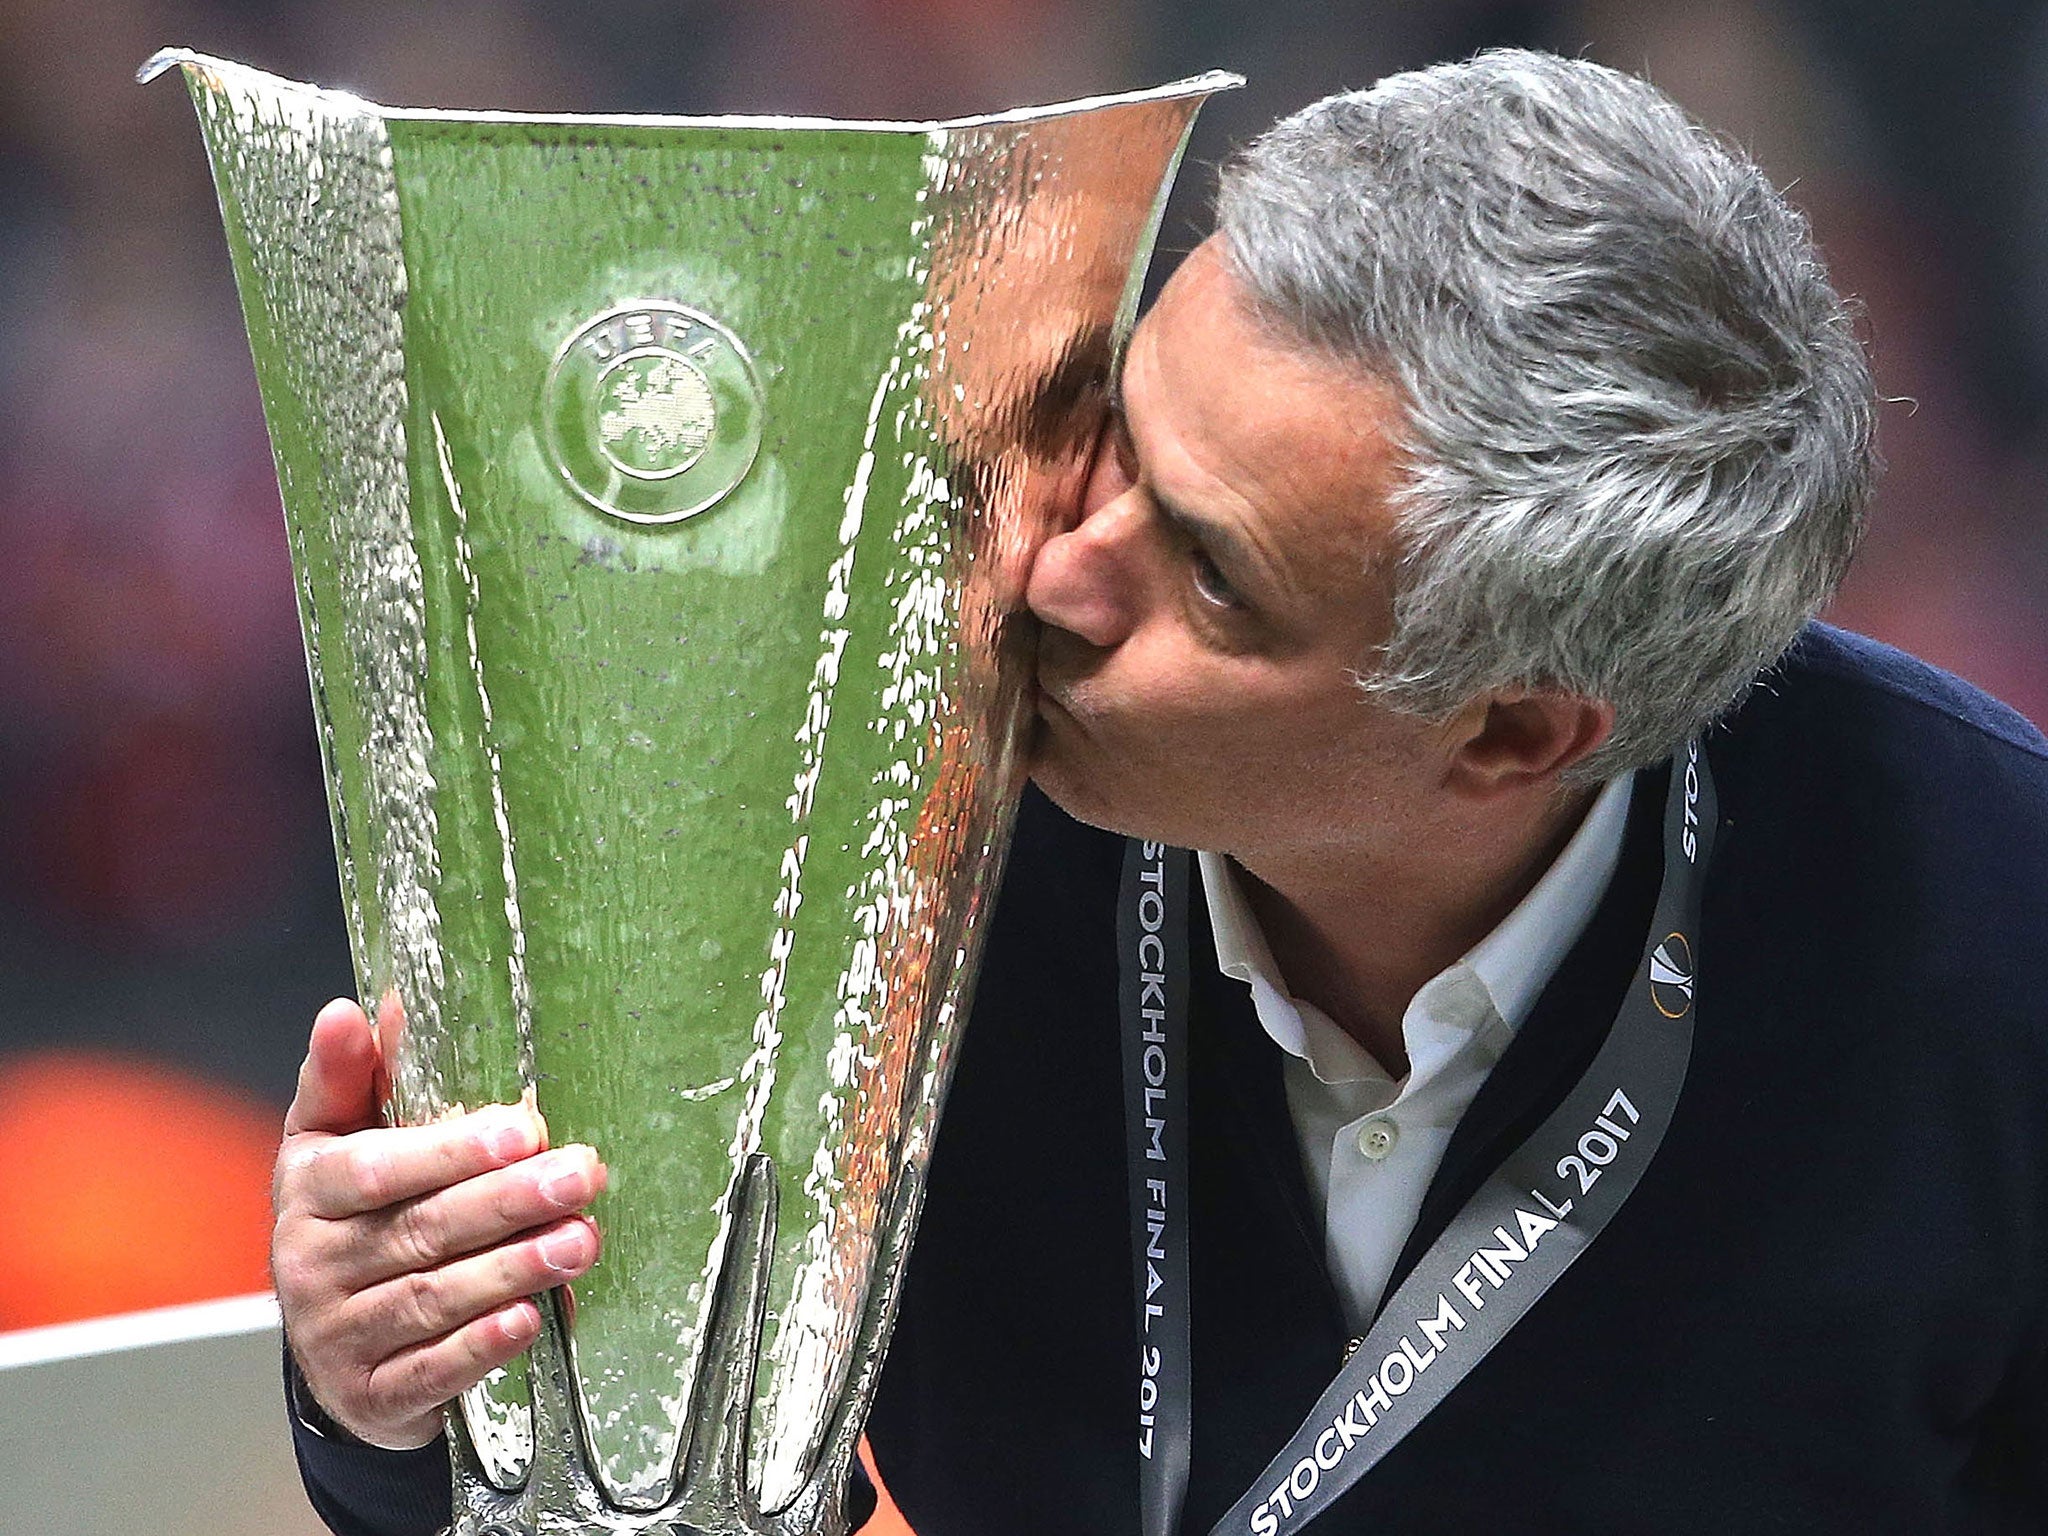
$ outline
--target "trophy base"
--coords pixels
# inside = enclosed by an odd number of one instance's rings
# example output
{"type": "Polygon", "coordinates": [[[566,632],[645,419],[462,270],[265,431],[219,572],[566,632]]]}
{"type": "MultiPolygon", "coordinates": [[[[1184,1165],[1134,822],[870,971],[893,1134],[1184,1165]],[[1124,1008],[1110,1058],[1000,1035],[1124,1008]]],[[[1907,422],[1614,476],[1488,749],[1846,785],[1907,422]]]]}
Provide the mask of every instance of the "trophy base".
{"type": "Polygon", "coordinates": [[[883,1252],[877,1280],[861,1317],[848,1388],[825,1435],[819,1458],[795,1499],[773,1514],[761,1511],[747,1482],[750,1423],[757,1358],[766,1311],[776,1222],[777,1184],[773,1160],[759,1152],[749,1158],[733,1188],[731,1242],[719,1279],[704,1350],[687,1417],[687,1448],[671,1499],[655,1509],[621,1509],[609,1501],[597,1479],[578,1410],[567,1345],[567,1323],[559,1291],[541,1298],[542,1329],[529,1358],[535,1458],[524,1484],[512,1491],[491,1483],[459,1411],[449,1410],[454,1519],[447,1536],[845,1536],[845,1490],[886,1345],[893,1304],[921,1198],[922,1180],[913,1172],[903,1176],[881,1233],[883,1252]]]}

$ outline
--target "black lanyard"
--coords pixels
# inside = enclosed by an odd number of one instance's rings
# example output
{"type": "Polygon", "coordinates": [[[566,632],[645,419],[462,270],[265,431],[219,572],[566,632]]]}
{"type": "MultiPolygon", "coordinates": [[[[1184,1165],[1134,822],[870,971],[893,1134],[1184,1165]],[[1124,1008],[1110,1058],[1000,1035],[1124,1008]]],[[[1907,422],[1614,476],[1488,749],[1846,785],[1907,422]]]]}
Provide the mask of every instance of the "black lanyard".
{"type": "MultiPolygon", "coordinates": [[[[1637,1185],[1672,1119],[1690,1057],[1701,900],[1717,817],[1717,800],[1705,758],[1693,741],[1675,759],[1665,814],[1665,869],[1640,970],[1598,1055],[1565,1100],[1471,1197],[1385,1303],[1370,1329],[1284,1449],[1214,1528],[1211,1536],[1274,1536],[1299,1530],[1357,1481],[1443,1398],[1588,1246],[1637,1185]]],[[[1127,850],[1118,917],[1131,1225],[1140,1355],[1135,1401],[1140,1475],[1140,1536],[1175,1536],[1185,1495],[1190,1443],[1186,1047],[1188,854],[1133,840],[1127,850]]]]}

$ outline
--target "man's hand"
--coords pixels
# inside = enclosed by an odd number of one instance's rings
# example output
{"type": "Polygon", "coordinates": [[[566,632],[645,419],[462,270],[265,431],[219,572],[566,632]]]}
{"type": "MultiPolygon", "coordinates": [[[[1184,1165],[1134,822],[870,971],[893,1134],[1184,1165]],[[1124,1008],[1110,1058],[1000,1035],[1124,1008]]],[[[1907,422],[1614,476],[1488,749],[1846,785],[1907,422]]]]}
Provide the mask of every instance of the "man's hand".
{"type": "Polygon", "coordinates": [[[529,1296],[584,1274],[598,1258],[598,1233],[581,1211],[605,1185],[606,1170],[589,1146],[547,1149],[545,1125],[528,1107],[495,1106],[428,1127],[383,1128],[377,1110],[378,1046],[361,1007],[336,1000],[317,1017],[275,1167],[272,1267],[287,1339],[313,1397],[337,1423],[370,1444],[392,1449],[425,1446],[441,1431],[440,1407],[526,1348],[539,1333],[539,1313],[529,1296]]]}

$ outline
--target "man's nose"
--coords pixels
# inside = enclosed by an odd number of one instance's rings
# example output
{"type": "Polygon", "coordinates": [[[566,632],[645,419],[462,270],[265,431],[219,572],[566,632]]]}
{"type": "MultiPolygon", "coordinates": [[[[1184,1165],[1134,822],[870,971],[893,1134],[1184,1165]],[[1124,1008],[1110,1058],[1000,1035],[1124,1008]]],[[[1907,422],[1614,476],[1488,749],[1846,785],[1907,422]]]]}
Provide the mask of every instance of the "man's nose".
{"type": "Polygon", "coordinates": [[[1097,648],[1109,649],[1121,643],[1135,626],[1143,594],[1143,575],[1136,545],[1143,513],[1140,497],[1128,492],[1097,507],[1074,528],[1045,542],[1036,556],[1025,591],[1026,605],[1043,623],[1072,633],[1097,648]]]}

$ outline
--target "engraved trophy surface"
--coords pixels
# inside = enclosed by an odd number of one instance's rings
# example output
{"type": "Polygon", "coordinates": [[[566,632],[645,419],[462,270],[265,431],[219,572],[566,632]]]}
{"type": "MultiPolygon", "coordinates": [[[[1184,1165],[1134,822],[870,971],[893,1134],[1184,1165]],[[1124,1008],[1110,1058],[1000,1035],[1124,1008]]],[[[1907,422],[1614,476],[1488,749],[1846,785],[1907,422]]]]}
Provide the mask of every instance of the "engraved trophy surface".
{"type": "Polygon", "coordinates": [[[1019,600],[1033,552],[1074,506],[1172,171],[1213,75],[1149,92],[944,124],[843,124],[793,119],[543,118],[385,109],[189,53],[177,53],[210,151],[281,483],[358,982],[379,1023],[392,1118],[411,1123],[530,1094],[559,1142],[590,1141],[609,1163],[604,1259],[574,1290],[549,1297],[531,1356],[466,1395],[451,1418],[458,1534],[840,1532],[842,1492],[882,1350],[980,934],[1013,813],[1031,694],[1031,634],[1019,600]]]}

